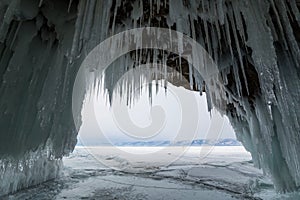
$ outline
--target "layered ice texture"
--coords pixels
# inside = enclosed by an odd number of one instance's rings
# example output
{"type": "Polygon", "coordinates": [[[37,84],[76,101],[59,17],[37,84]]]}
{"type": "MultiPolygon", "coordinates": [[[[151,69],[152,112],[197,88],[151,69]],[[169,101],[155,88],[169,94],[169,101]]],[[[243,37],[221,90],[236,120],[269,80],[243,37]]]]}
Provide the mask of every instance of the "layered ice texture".
{"type": "MultiPolygon", "coordinates": [[[[204,83],[203,78],[179,58],[177,63],[179,72],[188,76],[192,89],[206,91],[210,108],[214,107],[229,117],[239,139],[251,154],[256,165],[272,176],[275,186],[279,192],[296,191],[300,186],[300,53],[299,45],[300,39],[300,16],[299,12],[300,2],[296,0],[240,0],[236,1],[224,0],[152,0],[148,1],[136,0],[116,0],[112,1],[96,0],[63,0],[59,1],[49,0],[0,0],[0,131],[0,194],[7,193],[57,177],[61,158],[71,152],[75,148],[77,132],[74,123],[80,124],[80,113],[73,121],[72,110],[72,89],[79,66],[90,51],[109,36],[129,29],[148,26],[166,28],[178,31],[191,37],[204,47],[218,65],[220,73],[208,84],[216,86],[204,89],[208,83],[204,83]]],[[[127,71],[129,66],[119,67],[116,62],[107,72],[104,86],[112,93],[114,82],[112,74],[119,76],[127,71]]],[[[131,54],[122,58],[133,67],[136,60],[143,60],[144,56],[135,56],[131,54]]],[[[158,54],[168,54],[152,50],[150,61],[160,62],[158,54]]],[[[80,110],[86,93],[78,94],[78,110],[80,110]]]]}

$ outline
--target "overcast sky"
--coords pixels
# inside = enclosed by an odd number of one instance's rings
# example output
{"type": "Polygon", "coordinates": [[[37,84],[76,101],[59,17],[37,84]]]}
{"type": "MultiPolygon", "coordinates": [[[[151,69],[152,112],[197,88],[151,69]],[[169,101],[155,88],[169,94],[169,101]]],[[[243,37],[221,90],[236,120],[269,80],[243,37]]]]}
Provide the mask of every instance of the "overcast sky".
{"type": "Polygon", "coordinates": [[[117,97],[113,100],[113,105],[109,106],[103,95],[86,100],[82,111],[83,123],[79,133],[79,138],[84,144],[93,143],[104,143],[136,141],[156,141],[167,140],[172,141],[179,140],[204,139],[211,138],[207,135],[210,128],[214,133],[214,130],[219,130],[221,125],[221,133],[210,137],[226,138],[235,138],[234,132],[226,117],[220,120],[220,116],[217,116],[218,121],[212,122],[212,115],[217,115],[216,112],[212,113],[208,112],[205,94],[201,97],[198,92],[193,92],[180,87],[175,87],[169,83],[167,93],[161,86],[158,93],[152,97],[152,106],[151,106],[147,90],[143,89],[140,97],[131,108],[128,107],[125,100],[117,97]]]}

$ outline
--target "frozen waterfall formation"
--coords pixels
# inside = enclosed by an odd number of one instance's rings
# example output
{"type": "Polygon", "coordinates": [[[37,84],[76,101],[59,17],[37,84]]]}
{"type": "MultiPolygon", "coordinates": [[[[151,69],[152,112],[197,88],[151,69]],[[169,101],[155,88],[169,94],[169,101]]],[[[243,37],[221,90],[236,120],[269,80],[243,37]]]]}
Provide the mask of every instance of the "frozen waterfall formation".
{"type": "MultiPolygon", "coordinates": [[[[284,192],[297,190],[300,186],[300,53],[299,45],[300,39],[300,0],[294,0],[125,0],[116,0],[110,1],[96,0],[0,0],[0,160],[0,194],[8,193],[58,176],[62,156],[72,151],[76,143],[76,131],[72,115],[72,88],[79,66],[87,54],[102,41],[115,33],[133,28],[148,26],[169,28],[183,33],[198,41],[209,53],[219,65],[218,83],[222,83],[213,91],[207,91],[210,95],[208,101],[229,117],[239,139],[252,154],[255,163],[271,175],[277,189],[284,192]]],[[[194,89],[204,87],[200,77],[192,73],[186,63],[182,62],[180,68],[183,75],[189,77],[194,89]]],[[[77,97],[83,100],[84,94],[77,97]]],[[[80,121],[80,117],[74,120],[80,121]]]]}

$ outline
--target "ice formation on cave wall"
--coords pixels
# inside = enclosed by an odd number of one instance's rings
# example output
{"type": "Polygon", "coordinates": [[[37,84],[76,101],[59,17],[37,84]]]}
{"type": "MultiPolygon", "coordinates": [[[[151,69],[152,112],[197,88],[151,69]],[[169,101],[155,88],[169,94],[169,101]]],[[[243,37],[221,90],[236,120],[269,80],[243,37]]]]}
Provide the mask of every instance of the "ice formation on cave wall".
{"type": "MultiPolygon", "coordinates": [[[[205,48],[218,64],[220,73],[215,83],[221,84],[217,89],[209,92],[209,101],[223,113],[229,117],[236,131],[238,138],[251,153],[256,164],[272,175],[276,188],[280,191],[293,191],[300,187],[300,73],[300,26],[299,1],[295,0],[173,0],[122,0],[107,1],[93,0],[65,0],[61,1],[47,0],[0,0],[0,7],[0,124],[0,195],[56,177],[59,170],[61,157],[72,151],[76,143],[76,131],[72,116],[72,87],[79,65],[88,53],[99,43],[115,33],[132,28],[145,26],[164,27],[179,31],[195,39],[205,48]]],[[[183,70],[189,73],[190,83],[200,90],[203,88],[201,77],[182,65],[183,70]]],[[[108,79],[110,74],[124,73],[125,69],[114,66],[107,73],[108,79]]],[[[112,79],[106,81],[106,86],[111,89],[114,84],[112,79]]],[[[84,100],[84,93],[77,98],[84,100]]]]}

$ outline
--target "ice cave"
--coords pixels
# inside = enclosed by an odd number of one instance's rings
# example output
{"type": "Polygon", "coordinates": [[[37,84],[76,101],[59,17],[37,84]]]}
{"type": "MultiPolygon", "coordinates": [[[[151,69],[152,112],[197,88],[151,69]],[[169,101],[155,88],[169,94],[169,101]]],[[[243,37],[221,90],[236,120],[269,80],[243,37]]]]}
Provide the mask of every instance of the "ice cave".
{"type": "MultiPolygon", "coordinates": [[[[81,122],[80,114],[74,118],[72,109],[73,87],[82,64],[93,49],[108,38],[124,31],[148,27],[154,27],[179,32],[200,44],[216,64],[218,73],[212,79],[207,80],[193,68],[183,54],[188,53],[195,55],[200,51],[180,52],[183,47],[182,36],[176,35],[177,54],[159,49],[144,49],[137,38],[132,38],[136,45],[120,62],[128,64],[120,68],[117,61],[105,71],[105,78],[99,81],[92,69],[84,74],[91,80],[90,86],[96,88],[100,85],[108,89],[110,97],[114,91],[117,79],[138,64],[155,63],[164,63],[190,81],[184,86],[188,89],[206,93],[208,105],[229,118],[238,139],[251,154],[256,167],[260,168],[271,177],[277,191],[285,193],[299,190],[300,186],[300,14],[300,0],[131,0],[0,0],[0,160],[0,195],[7,194],[57,177],[62,166],[62,157],[69,155],[76,145],[78,132],[76,128],[81,122]]],[[[141,80],[137,77],[123,84],[123,91],[118,91],[129,96],[129,101],[139,96],[130,92],[131,84],[142,84],[141,80]]],[[[78,113],[80,112],[86,92],[76,93],[78,113]]],[[[170,76],[165,68],[165,72],[158,75],[154,72],[147,78],[154,79],[163,79],[170,76]]],[[[126,44],[116,42],[116,49],[122,49],[126,44]]],[[[90,90],[83,85],[83,91],[90,90]]]]}

